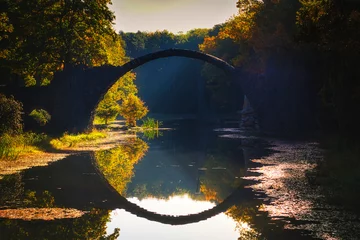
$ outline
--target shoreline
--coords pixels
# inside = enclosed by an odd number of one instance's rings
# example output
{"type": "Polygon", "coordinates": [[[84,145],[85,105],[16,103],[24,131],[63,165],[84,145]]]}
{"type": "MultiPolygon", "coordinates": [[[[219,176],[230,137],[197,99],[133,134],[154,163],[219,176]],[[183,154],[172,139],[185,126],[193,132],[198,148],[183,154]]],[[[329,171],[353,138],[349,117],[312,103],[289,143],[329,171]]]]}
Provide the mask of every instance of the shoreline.
{"type": "Polygon", "coordinates": [[[91,141],[83,142],[79,143],[77,146],[73,147],[64,148],[60,150],[39,152],[39,153],[28,154],[20,157],[16,160],[8,160],[0,161],[0,179],[7,175],[15,174],[27,169],[35,167],[46,166],[54,162],[64,159],[69,156],[75,154],[93,152],[101,150],[105,150],[110,149],[122,144],[124,140],[130,137],[134,136],[134,134],[129,134],[125,131],[110,127],[110,130],[106,132],[107,136],[104,138],[91,141]]]}

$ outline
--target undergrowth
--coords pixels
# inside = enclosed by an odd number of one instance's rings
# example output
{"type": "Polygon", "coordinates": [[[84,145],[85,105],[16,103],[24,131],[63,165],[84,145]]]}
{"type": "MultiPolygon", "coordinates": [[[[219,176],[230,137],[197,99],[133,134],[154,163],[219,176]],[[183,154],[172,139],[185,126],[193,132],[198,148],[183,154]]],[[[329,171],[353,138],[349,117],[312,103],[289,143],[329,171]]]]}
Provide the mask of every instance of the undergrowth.
{"type": "Polygon", "coordinates": [[[54,139],[53,138],[50,142],[51,146],[57,149],[67,148],[76,147],[79,143],[97,140],[97,139],[106,138],[107,136],[108,135],[104,132],[98,131],[94,131],[90,133],[72,134],[65,133],[62,137],[54,139]]]}

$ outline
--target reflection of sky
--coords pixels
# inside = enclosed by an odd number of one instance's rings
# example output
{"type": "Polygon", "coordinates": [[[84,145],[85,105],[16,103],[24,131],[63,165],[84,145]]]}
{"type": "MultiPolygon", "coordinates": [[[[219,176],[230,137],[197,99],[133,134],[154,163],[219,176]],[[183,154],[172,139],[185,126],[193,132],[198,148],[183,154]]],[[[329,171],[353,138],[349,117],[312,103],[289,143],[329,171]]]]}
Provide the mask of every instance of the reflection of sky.
{"type": "MultiPolygon", "coordinates": [[[[133,240],[154,239],[159,240],[163,239],[169,240],[192,239],[197,240],[201,239],[214,240],[238,240],[239,234],[236,230],[236,223],[230,218],[223,213],[201,222],[186,225],[174,226],[164,224],[150,221],[144,218],[140,218],[125,211],[117,209],[111,213],[111,220],[107,226],[107,231],[110,235],[116,227],[120,228],[120,235],[119,239],[129,239],[133,240]]],[[[210,202],[193,200],[186,195],[172,197],[168,200],[160,200],[152,198],[145,199],[141,201],[135,198],[127,199],[130,201],[150,211],[151,211],[163,214],[176,215],[184,215],[202,212],[202,211],[213,208],[215,205],[210,202]]]]}

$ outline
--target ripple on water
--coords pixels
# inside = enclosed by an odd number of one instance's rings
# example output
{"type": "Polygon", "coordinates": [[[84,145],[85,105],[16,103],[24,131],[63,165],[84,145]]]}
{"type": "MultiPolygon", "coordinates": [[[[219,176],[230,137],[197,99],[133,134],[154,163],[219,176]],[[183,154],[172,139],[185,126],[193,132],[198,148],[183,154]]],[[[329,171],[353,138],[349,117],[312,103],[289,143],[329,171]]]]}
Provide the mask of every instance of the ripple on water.
{"type": "Polygon", "coordinates": [[[262,166],[248,169],[251,175],[243,178],[255,181],[252,185],[248,186],[256,191],[264,193],[269,197],[260,210],[268,212],[270,217],[274,219],[292,219],[292,221],[286,221],[285,228],[290,229],[297,229],[310,230],[314,237],[325,239],[357,239],[360,232],[360,224],[359,220],[355,215],[330,205],[326,203],[320,188],[310,185],[306,176],[307,171],[313,171],[316,166],[316,162],[322,157],[322,153],[316,143],[312,142],[297,142],[271,141],[275,153],[267,157],[260,159],[253,159],[252,162],[261,164],[262,166]]]}

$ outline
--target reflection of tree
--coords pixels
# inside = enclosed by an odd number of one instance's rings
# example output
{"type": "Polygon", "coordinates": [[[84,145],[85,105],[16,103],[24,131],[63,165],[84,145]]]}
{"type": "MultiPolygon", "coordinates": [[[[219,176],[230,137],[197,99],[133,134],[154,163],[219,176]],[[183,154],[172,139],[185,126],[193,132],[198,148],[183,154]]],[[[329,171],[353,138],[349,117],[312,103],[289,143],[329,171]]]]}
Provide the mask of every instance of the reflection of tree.
{"type": "Polygon", "coordinates": [[[13,175],[4,176],[4,178],[0,182],[0,206],[6,205],[11,206],[21,204],[21,206],[32,207],[39,207],[43,208],[48,207],[53,207],[55,201],[53,195],[49,191],[39,192],[29,190],[25,191],[24,186],[22,179],[22,174],[15,174],[13,175]]]}
{"type": "Polygon", "coordinates": [[[249,240],[262,239],[259,232],[258,232],[250,226],[253,225],[253,219],[256,214],[257,214],[258,210],[256,206],[254,206],[247,204],[243,204],[241,205],[236,205],[232,207],[225,212],[225,214],[233,219],[236,223],[236,229],[239,231],[240,237],[237,239],[242,240],[249,240]]]}
{"type": "Polygon", "coordinates": [[[183,188],[178,187],[174,184],[167,184],[162,181],[156,181],[149,184],[138,184],[133,187],[128,193],[131,197],[135,197],[139,199],[140,200],[148,198],[167,199],[171,197],[176,196],[188,195],[191,199],[196,200],[204,200],[204,196],[192,193],[190,190],[183,188]]]}
{"type": "Polygon", "coordinates": [[[74,219],[67,219],[52,221],[33,221],[11,220],[0,220],[0,234],[1,239],[53,239],[51,240],[60,239],[116,239],[119,235],[119,229],[116,229],[112,235],[105,237],[106,233],[106,224],[110,219],[109,210],[104,210],[92,209],[91,211],[80,218],[74,219]]]}
{"type": "Polygon", "coordinates": [[[243,165],[241,165],[243,152],[238,147],[238,143],[234,141],[227,141],[221,138],[216,144],[216,146],[212,147],[210,151],[208,151],[205,161],[203,165],[203,169],[206,169],[200,177],[200,191],[204,194],[206,199],[218,202],[222,201],[228,196],[237,188],[241,185],[242,181],[241,177],[244,176],[245,170],[243,165]]]}
{"type": "Polygon", "coordinates": [[[8,202],[13,202],[19,199],[24,193],[24,185],[22,181],[22,176],[19,174],[15,174],[13,175],[7,175],[3,177],[0,182],[0,205],[4,205],[10,203],[8,202]]]}
{"type": "Polygon", "coordinates": [[[95,159],[98,167],[101,172],[106,179],[113,188],[121,194],[125,194],[127,184],[130,182],[134,174],[134,165],[144,156],[148,149],[148,145],[145,142],[138,138],[132,138],[127,140],[124,144],[116,148],[109,150],[99,151],[95,153],[95,159]]]}

